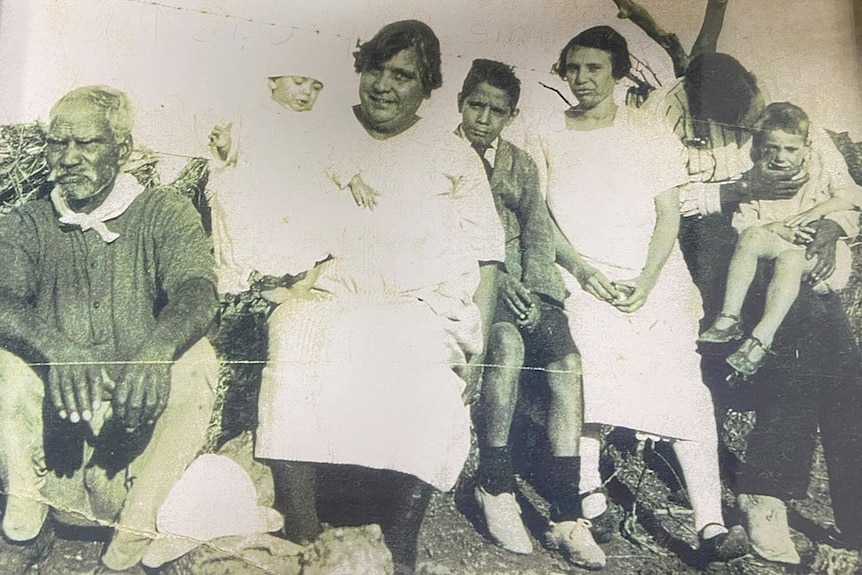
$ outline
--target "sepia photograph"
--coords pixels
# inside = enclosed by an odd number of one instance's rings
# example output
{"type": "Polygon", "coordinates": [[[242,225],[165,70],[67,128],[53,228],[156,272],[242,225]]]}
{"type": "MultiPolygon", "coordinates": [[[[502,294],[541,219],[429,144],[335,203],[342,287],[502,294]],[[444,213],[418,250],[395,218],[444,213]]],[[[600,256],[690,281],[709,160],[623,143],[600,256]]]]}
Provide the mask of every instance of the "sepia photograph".
{"type": "Polygon", "coordinates": [[[615,575],[860,575],[862,566],[862,0],[315,0],[0,0],[0,574],[16,575],[558,575],[591,571],[615,575]]]}

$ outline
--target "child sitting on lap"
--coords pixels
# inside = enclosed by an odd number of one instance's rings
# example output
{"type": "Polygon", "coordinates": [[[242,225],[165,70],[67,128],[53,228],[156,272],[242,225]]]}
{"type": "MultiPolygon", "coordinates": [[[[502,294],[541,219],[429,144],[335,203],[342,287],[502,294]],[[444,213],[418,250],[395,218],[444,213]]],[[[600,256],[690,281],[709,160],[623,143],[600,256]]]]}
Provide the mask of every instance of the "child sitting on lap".
{"type": "MultiPolygon", "coordinates": [[[[723,309],[711,327],[699,335],[698,342],[723,343],[743,337],[740,315],[746,295],[755,275],[759,260],[771,260],[775,262],[774,272],[768,288],[764,314],[749,336],[737,350],[727,358],[727,363],[743,376],[753,375],[764,363],[776,332],[796,298],[802,281],[816,264],[816,258],[807,258],[805,244],[810,238],[810,224],[833,212],[859,209],[862,205],[862,189],[855,187],[851,189],[822,185],[822,179],[811,173],[809,129],[809,120],[804,111],[792,104],[784,102],[769,104],[755,127],[751,155],[756,169],[764,173],[784,172],[806,181],[792,198],[784,200],[764,200],[742,203],[734,216],[733,225],[741,233],[730,264],[723,309]]],[[[850,251],[845,242],[838,242],[836,253],[836,273],[826,280],[815,285],[815,290],[834,290],[843,288],[849,276],[850,266],[850,251]]]]}

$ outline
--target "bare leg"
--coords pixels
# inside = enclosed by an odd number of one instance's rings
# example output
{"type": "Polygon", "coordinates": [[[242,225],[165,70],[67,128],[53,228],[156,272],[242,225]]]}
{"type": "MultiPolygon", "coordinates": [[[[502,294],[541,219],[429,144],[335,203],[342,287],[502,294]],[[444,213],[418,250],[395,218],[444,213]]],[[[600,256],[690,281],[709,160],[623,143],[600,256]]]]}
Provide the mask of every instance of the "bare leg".
{"type": "Polygon", "coordinates": [[[577,456],[579,452],[579,444],[583,420],[583,397],[580,358],[575,354],[569,354],[560,360],[553,362],[548,365],[547,377],[551,394],[548,418],[548,436],[553,456],[577,456]]]}
{"type": "Polygon", "coordinates": [[[524,358],[524,344],[516,327],[512,324],[500,322],[493,325],[490,330],[487,356],[489,365],[485,369],[481,395],[481,415],[483,419],[484,443],[486,447],[508,447],[510,429],[518,396],[518,385],[524,358]]]}
{"type": "Polygon", "coordinates": [[[785,251],[776,258],[774,272],[768,287],[764,313],[760,321],[752,331],[752,335],[760,340],[767,347],[771,345],[777,331],[797,297],[804,272],[812,270],[817,258],[805,259],[805,251],[789,249],[785,251]]]}
{"type": "MultiPolygon", "coordinates": [[[[744,231],[740,237],[729,267],[727,285],[722,313],[725,315],[739,317],[748,291],[757,269],[758,261],[762,259],[776,259],[793,245],[763,227],[753,227],[744,231]]],[[[724,317],[718,317],[714,323],[715,327],[722,329],[728,328],[734,320],[724,317]]]]}

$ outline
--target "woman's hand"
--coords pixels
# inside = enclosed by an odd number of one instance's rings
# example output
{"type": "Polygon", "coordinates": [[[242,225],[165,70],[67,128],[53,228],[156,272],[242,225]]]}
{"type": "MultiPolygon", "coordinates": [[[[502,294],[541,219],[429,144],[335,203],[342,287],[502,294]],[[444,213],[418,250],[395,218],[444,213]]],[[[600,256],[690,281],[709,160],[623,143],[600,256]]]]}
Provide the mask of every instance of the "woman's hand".
{"type": "Polygon", "coordinates": [[[600,300],[613,304],[621,295],[616,286],[606,276],[596,269],[589,266],[584,266],[575,276],[584,290],[600,300]]]}
{"type": "Polygon", "coordinates": [[[643,307],[656,283],[657,279],[650,274],[643,273],[634,279],[615,282],[615,286],[619,295],[612,303],[616,308],[625,313],[633,313],[643,307]]]}

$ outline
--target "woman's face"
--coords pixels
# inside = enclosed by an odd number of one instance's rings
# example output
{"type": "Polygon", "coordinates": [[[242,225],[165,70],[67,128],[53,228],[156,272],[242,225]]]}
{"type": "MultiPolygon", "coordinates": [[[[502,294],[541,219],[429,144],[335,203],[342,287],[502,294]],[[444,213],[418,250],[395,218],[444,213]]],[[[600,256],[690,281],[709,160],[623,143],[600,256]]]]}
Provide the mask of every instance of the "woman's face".
{"type": "Polygon", "coordinates": [[[414,122],[417,110],[426,96],[420,77],[420,69],[415,51],[411,48],[403,50],[391,58],[381,66],[376,68],[369,66],[361,72],[359,90],[361,109],[368,127],[378,132],[393,135],[405,130],[414,122]]]}
{"type": "Polygon", "coordinates": [[[582,109],[591,109],[612,96],[616,83],[612,73],[612,62],[610,53],[600,49],[576,46],[567,53],[564,77],[582,109]]]}

